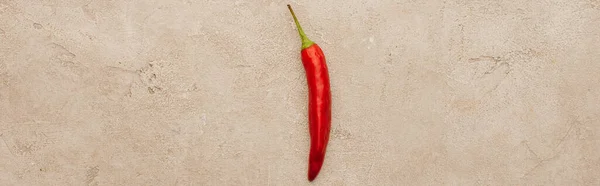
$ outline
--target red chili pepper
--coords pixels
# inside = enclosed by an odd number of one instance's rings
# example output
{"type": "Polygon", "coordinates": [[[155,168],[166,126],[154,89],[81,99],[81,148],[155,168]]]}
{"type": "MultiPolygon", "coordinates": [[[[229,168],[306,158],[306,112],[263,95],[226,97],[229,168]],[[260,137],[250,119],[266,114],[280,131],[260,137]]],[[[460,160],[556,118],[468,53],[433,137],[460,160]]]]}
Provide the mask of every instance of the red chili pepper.
{"type": "Polygon", "coordinates": [[[310,135],[311,139],[310,148],[308,172],[308,180],[313,181],[319,173],[323,163],[329,138],[331,123],[331,103],[330,84],[328,70],[326,63],[325,57],[320,47],[312,41],[308,39],[301,27],[290,5],[287,5],[292,15],[302,42],[301,56],[303,65],[305,69],[306,73],[309,94],[308,98],[309,126],[310,135]]]}

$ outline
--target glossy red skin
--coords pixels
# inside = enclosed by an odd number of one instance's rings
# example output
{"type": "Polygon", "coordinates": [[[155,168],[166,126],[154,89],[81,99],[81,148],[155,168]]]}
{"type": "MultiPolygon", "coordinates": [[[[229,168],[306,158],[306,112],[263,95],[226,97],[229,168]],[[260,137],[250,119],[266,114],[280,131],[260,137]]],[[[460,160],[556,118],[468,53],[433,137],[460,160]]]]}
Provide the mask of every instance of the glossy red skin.
{"type": "Polygon", "coordinates": [[[323,163],[329,138],[331,123],[331,103],[330,82],[325,57],[321,49],[317,44],[314,44],[309,47],[302,50],[301,55],[304,68],[305,68],[308,86],[309,98],[308,108],[309,118],[309,129],[311,138],[309,160],[308,177],[309,181],[314,180],[320,171],[323,163]]]}

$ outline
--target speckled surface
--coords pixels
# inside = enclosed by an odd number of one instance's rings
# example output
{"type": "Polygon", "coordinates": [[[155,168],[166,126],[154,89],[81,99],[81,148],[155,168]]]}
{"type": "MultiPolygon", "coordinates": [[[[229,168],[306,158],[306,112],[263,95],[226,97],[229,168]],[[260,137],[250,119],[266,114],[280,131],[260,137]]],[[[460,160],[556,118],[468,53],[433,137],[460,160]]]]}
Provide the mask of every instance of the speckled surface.
{"type": "Polygon", "coordinates": [[[600,185],[600,0],[507,1],[284,1],[184,1],[0,0],[0,185],[600,185]],[[333,114],[332,133],[325,163],[320,175],[312,184],[306,180],[308,143],[306,82],[299,56],[300,41],[286,6],[292,4],[308,36],[322,47],[327,56],[332,86],[333,114]]]}

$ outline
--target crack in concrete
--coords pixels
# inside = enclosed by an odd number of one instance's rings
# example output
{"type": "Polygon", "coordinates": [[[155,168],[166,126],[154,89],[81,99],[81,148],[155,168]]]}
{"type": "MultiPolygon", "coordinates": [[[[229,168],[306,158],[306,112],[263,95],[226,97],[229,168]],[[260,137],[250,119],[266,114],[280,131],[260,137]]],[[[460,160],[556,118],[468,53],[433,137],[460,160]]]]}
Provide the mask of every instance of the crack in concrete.
{"type": "Polygon", "coordinates": [[[535,166],[525,173],[521,178],[523,179],[532,174],[535,170],[554,159],[558,157],[561,153],[556,151],[560,145],[564,143],[564,142],[573,130],[576,124],[580,122],[577,120],[575,120],[569,123],[570,126],[565,133],[559,140],[555,146],[552,150],[553,154],[552,156],[544,159],[541,159],[530,147],[527,141],[525,141],[526,148],[535,156],[538,161],[535,166]]]}
{"type": "Polygon", "coordinates": [[[6,141],[6,140],[3,134],[0,134],[0,138],[2,138],[2,140],[5,145],[11,154],[12,156],[16,156],[14,152],[13,152],[11,148],[6,141]]]}

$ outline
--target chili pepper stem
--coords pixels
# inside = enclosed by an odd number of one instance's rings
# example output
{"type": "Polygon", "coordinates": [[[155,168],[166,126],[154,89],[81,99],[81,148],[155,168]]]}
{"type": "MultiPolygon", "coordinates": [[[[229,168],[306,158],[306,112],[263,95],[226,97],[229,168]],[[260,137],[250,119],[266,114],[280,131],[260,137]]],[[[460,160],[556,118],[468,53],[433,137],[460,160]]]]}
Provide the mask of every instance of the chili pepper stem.
{"type": "Polygon", "coordinates": [[[315,43],[309,39],[308,38],[304,32],[292,8],[291,9],[291,5],[288,4],[287,6],[289,10],[292,15],[298,31],[302,41],[302,49],[305,49],[309,47],[315,43]]]}

